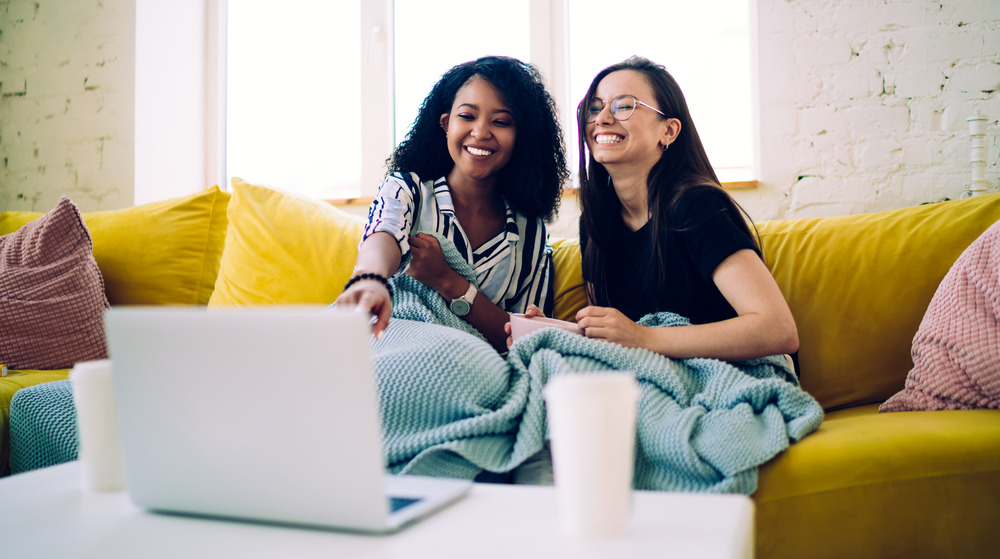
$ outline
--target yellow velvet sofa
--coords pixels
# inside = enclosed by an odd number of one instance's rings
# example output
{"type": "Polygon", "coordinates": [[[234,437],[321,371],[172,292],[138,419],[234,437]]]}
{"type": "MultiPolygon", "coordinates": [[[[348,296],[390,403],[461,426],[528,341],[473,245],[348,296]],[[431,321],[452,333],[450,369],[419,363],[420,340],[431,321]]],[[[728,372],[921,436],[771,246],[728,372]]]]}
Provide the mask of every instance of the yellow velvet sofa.
{"type": "MultiPolygon", "coordinates": [[[[1000,410],[877,413],[877,406],[902,388],[911,365],[910,344],[936,287],[962,251],[1000,217],[1000,194],[856,216],[771,221],[758,224],[766,259],[797,320],[801,344],[798,359],[802,384],[828,412],[820,429],[761,467],[756,494],[756,556],[764,558],[847,557],[993,557],[993,529],[1000,517],[1000,410]]],[[[185,197],[116,211],[84,213],[111,304],[171,304],[219,306],[332,302],[351,271],[361,230],[360,220],[329,205],[236,180],[231,194],[214,188],[185,197]]],[[[570,319],[585,304],[577,239],[558,239],[553,242],[556,271],[556,318],[570,319]]],[[[11,396],[19,388],[66,377],[66,371],[14,371],[0,382],[0,437],[6,446],[6,416],[11,396]]],[[[25,212],[0,213],[0,236],[41,215],[25,212]]]]}

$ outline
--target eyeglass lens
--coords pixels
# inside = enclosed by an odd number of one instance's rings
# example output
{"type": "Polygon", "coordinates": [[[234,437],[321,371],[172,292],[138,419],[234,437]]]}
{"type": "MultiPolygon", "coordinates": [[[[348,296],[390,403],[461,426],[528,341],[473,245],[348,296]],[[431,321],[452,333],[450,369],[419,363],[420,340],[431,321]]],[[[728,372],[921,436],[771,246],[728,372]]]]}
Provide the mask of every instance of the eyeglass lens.
{"type": "MultiPolygon", "coordinates": [[[[627,120],[634,112],[636,104],[635,98],[631,96],[621,96],[615,98],[610,101],[610,111],[612,115],[616,120],[621,121],[627,120]]],[[[588,123],[595,121],[605,105],[604,101],[595,98],[591,102],[588,109],[587,118],[588,123]]]]}

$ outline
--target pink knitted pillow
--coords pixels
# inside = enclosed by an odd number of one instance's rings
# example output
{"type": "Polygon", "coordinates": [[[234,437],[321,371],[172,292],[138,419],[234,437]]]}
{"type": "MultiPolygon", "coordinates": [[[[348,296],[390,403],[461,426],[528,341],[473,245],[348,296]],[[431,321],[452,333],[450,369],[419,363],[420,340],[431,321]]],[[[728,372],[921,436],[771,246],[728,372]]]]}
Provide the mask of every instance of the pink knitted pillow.
{"type": "Polygon", "coordinates": [[[913,341],[912,352],[914,367],[909,373],[904,388],[880,406],[879,412],[988,408],[1000,408],[1000,279],[1000,222],[996,222],[966,249],[945,276],[932,299],[913,341]]]}
{"type": "Polygon", "coordinates": [[[63,196],[52,211],[16,231],[0,238],[0,361],[12,369],[66,369],[81,361],[106,358],[107,352],[103,321],[104,310],[109,307],[101,274],[92,255],[92,239],[79,210],[69,198],[63,196]]]}

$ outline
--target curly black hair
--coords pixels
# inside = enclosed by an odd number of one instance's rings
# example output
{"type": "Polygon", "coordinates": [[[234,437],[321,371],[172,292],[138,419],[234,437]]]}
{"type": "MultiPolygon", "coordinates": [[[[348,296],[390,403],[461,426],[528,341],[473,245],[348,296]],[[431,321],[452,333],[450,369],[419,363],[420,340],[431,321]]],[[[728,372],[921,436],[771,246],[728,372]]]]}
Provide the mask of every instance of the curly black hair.
{"type": "Polygon", "coordinates": [[[512,112],[518,130],[511,159],[497,174],[497,185],[504,197],[513,208],[529,217],[551,221],[558,209],[563,185],[569,176],[562,131],[558,121],[555,103],[544,87],[540,74],[534,66],[511,57],[490,56],[457,65],[446,72],[423,101],[419,113],[404,139],[386,161],[387,172],[413,172],[425,180],[444,176],[455,166],[446,145],[446,135],[440,124],[441,115],[450,112],[458,90],[474,77],[482,77],[500,91],[512,112]]]}

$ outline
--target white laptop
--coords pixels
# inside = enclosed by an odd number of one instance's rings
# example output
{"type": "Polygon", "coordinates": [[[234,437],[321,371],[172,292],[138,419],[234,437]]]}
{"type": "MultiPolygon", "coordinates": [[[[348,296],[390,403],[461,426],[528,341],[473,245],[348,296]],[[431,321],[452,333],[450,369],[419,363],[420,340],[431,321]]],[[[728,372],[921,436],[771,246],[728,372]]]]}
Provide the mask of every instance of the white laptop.
{"type": "Polygon", "coordinates": [[[111,308],[106,317],[116,405],[121,431],[128,492],[138,506],[157,511],[366,532],[391,532],[462,497],[473,484],[467,480],[391,475],[385,472],[379,409],[369,343],[369,319],[362,313],[308,307],[219,310],[189,307],[131,308],[111,308]]]}

